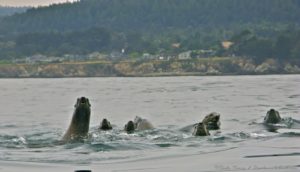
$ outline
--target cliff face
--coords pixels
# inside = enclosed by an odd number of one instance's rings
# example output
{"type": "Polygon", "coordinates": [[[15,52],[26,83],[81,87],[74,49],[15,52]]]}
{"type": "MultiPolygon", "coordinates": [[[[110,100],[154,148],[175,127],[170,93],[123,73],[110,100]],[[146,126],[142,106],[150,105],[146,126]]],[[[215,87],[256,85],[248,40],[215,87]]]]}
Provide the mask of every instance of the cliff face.
{"type": "Polygon", "coordinates": [[[251,60],[234,58],[209,58],[205,59],[172,61],[148,61],[140,62],[96,63],[78,63],[68,64],[64,63],[50,64],[19,64],[0,65],[0,77],[4,78],[35,77],[101,77],[124,76],[164,76],[197,75],[229,75],[252,74],[300,74],[300,62],[280,62],[270,59],[260,64],[254,64],[251,60]]]}

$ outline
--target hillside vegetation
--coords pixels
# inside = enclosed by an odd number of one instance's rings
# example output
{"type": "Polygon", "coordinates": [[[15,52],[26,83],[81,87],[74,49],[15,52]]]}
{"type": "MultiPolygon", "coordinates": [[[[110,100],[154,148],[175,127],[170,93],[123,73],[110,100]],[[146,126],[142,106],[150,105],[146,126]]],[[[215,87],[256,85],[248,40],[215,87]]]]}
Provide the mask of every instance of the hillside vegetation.
{"type": "Polygon", "coordinates": [[[10,16],[17,13],[21,13],[25,12],[28,8],[29,7],[12,7],[0,6],[0,17],[6,16],[10,16]]]}
{"type": "MultiPolygon", "coordinates": [[[[77,2],[53,5],[46,7],[32,8],[21,14],[0,18],[0,60],[10,60],[42,55],[49,57],[61,57],[70,55],[88,57],[88,55],[94,53],[109,54],[113,52],[121,53],[122,48],[124,57],[132,59],[139,59],[144,54],[174,57],[183,52],[190,51],[208,50],[212,52],[211,56],[223,56],[248,58],[259,64],[269,58],[281,60],[300,59],[300,0],[294,0],[82,0],[77,2]],[[221,44],[222,41],[231,41],[232,47],[224,48],[221,44]]],[[[197,54],[192,57],[197,59],[197,54]]]]}
{"type": "Polygon", "coordinates": [[[300,0],[183,0],[95,0],[82,0],[75,3],[70,3],[55,5],[49,7],[35,8],[29,10],[24,14],[16,15],[6,18],[1,23],[1,27],[2,31],[11,32],[39,32],[56,31],[60,32],[65,31],[76,31],[86,29],[93,27],[101,27],[121,31],[144,30],[142,31],[153,32],[158,30],[171,29],[196,29],[200,27],[229,27],[233,25],[258,24],[273,23],[271,24],[300,23],[300,0]]]}

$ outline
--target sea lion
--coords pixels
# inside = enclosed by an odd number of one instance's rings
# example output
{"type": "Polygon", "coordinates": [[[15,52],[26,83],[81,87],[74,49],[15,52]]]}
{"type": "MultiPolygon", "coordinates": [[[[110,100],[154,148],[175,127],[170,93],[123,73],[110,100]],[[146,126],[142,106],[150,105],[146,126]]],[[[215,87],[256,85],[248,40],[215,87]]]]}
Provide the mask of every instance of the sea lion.
{"type": "Polygon", "coordinates": [[[210,135],[209,130],[216,130],[220,129],[220,124],[221,126],[220,119],[220,114],[215,112],[209,113],[211,114],[206,115],[202,121],[203,122],[193,124],[191,125],[186,126],[180,129],[180,131],[191,133],[192,131],[193,135],[202,135],[207,136],[205,135],[210,135]]]}
{"type": "Polygon", "coordinates": [[[198,123],[195,125],[194,126],[193,135],[196,136],[209,136],[210,134],[208,130],[207,131],[207,127],[205,123],[201,122],[199,123],[198,123]]]}
{"type": "Polygon", "coordinates": [[[130,121],[125,125],[124,130],[128,133],[133,133],[135,129],[135,125],[133,121],[130,121]]]}
{"type": "Polygon", "coordinates": [[[152,124],[146,119],[144,119],[138,116],[136,116],[134,120],[135,121],[130,121],[125,125],[124,129],[127,133],[131,133],[135,131],[136,130],[140,130],[138,131],[152,129],[154,128],[152,124]]]}
{"type": "Polygon", "coordinates": [[[264,118],[264,125],[268,131],[273,132],[277,132],[278,129],[287,127],[291,125],[291,123],[287,121],[288,123],[286,124],[284,120],[280,117],[279,112],[274,109],[270,109],[267,113],[265,117],[264,118]]]}
{"type": "Polygon", "coordinates": [[[281,122],[282,121],[282,117],[281,119],[279,112],[273,109],[270,109],[267,113],[264,119],[264,123],[267,124],[276,124],[281,122]]]}
{"type": "Polygon", "coordinates": [[[220,119],[220,114],[215,112],[213,112],[209,114],[205,116],[205,117],[202,121],[202,123],[206,124],[208,130],[216,130],[220,129],[220,124],[221,126],[220,119]]]}
{"type": "Polygon", "coordinates": [[[86,137],[88,133],[89,129],[90,117],[90,112],[91,112],[90,108],[91,106],[89,102],[89,99],[84,97],[80,97],[82,98],[78,98],[76,104],[75,103],[75,108],[71,122],[71,123],[67,131],[63,137],[63,139],[64,141],[75,140],[81,139],[86,137]]]}
{"type": "Polygon", "coordinates": [[[105,118],[104,118],[101,123],[99,129],[102,130],[111,130],[112,128],[112,126],[109,121],[105,118]]]}
{"type": "Polygon", "coordinates": [[[146,119],[144,119],[138,116],[136,116],[134,120],[134,125],[136,130],[145,130],[152,129],[155,127],[146,119]]]}

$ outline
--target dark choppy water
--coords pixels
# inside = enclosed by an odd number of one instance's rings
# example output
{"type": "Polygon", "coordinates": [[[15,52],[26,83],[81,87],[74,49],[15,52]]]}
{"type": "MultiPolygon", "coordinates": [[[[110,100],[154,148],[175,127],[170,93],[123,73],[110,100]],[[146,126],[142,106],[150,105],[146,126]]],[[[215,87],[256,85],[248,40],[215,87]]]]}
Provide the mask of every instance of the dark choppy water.
{"type": "MultiPolygon", "coordinates": [[[[66,164],[98,164],[120,162],[124,163],[162,158],[170,158],[225,151],[241,147],[256,142],[272,141],[274,139],[284,140],[283,144],[278,146],[283,149],[288,139],[300,138],[300,124],[296,120],[300,120],[300,75],[295,75],[276,76],[234,76],[212,77],[175,77],[153,78],[88,78],[66,79],[0,79],[0,104],[1,108],[0,115],[0,161],[66,164]],[[92,113],[90,135],[88,139],[81,143],[57,144],[69,125],[76,97],[85,96],[89,98],[92,105],[92,113]],[[213,136],[203,137],[195,137],[191,134],[180,131],[182,127],[202,120],[204,116],[211,112],[220,112],[222,124],[220,132],[212,132],[213,136]],[[289,117],[292,129],[282,129],[275,133],[266,131],[261,124],[263,117],[270,108],[278,109],[283,117],[289,117]],[[132,134],[127,134],[121,131],[124,125],[128,120],[132,119],[137,115],[147,118],[155,125],[156,129],[132,134]],[[116,126],[113,131],[103,132],[96,130],[102,118],[107,118],[116,126]]],[[[293,147],[300,150],[299,141],[293,147]]]]}

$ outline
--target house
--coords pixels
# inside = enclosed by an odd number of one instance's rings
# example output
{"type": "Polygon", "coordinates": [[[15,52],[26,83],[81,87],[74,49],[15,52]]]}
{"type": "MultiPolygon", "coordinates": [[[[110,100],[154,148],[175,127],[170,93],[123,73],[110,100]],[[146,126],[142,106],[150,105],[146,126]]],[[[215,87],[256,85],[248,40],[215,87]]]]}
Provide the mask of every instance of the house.
{"type": "Polygon", "coordinates": [[[100,52],[94,52],[88,55],[88,57],[89,60],[102,60],[107,58],[107,55],[99,53],[100,52]]]}
{"type": "Polygon", "coordinates": [[[47,60],[48,60],[46,56],[39,54],[34,55],[29,57],[26,57],[25,62],[29,64],[33,64],[39,62],[43,62],[47,60]]]}
{"type": "Polygon", "coordinates": [[[192,51],[185,51],[187,52],[183,52],[178,55],[178,59],[180,60],[184,60],[191,59],[191,55],[192,51]]]}
{"type": "Polygon", "coordinates": [[[223,41],[221,44],[224,49],[226,50],[230,48],[234,43],[235,42],[227,41],[223,41]]]}
{"type": "Polygon", "coordinates": [[[48,57],[44,55],[36,54],[38,55],[29,56],[31,57],[26,57],[25,62],[25,63],[29,64],[42,63],[51,63],[55,62],[54,63],[63,61],[63,59],[58,57],[48,57]]]}
{"type": "Polygon", "coordinates": [[[110,53],[108,57],[109,59],[114,60],[119,60],[127,58],[127,56],[121,52],[115,51],[114,51],[110,53]]]}
{"type": "Polygon", "coordinates": [[[163,56],[158,56],[158,60],[165,60],[165,57],[163,56]]]}
{"type": "Polygon", "coordinates": [[[142,58],[142,59],[147,60],[152,60],[156,58],[156,56],[154,55],[152,55],[148,53],[143,53],[142,58]]]}
{"type": "Polygon", "coordinates": [[[191,58],[205,58],[214,56],[216,53],[215,51],[210,49],[206,50],[204,49],[200,49],[202,50],[197,50],[192,52],[191,56],[193,57],[191,58]]]}

